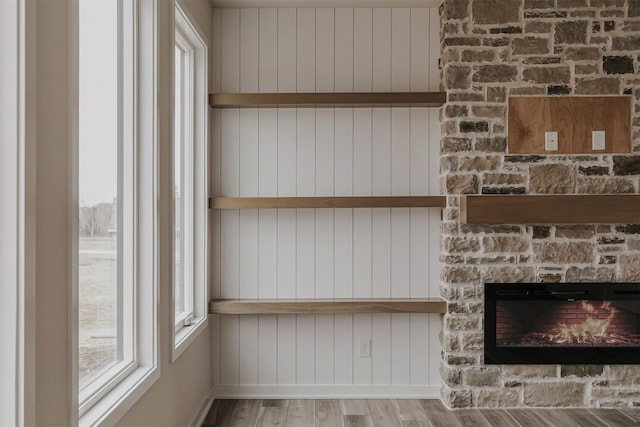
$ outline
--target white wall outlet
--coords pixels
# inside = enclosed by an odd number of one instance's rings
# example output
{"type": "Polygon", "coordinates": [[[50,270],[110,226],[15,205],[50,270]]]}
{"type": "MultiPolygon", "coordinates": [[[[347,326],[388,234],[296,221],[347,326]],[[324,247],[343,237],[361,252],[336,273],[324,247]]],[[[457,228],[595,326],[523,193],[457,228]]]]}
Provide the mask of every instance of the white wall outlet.
{"type": "Polygon", "coordinates": [[[360,339],[359,342],[358,349],[358,353],[360,358],[370,358],[371,356],[371,340],[369,339],[360,339]]]}
{"type": "Polygon", "coordinates": [[[545,150],[548,151],[558,151],[558,133],[556,132],[545,132],[545,150]]]}
{"type": "Polygon", "coordinates": [[[592,149],[595,150],[605,150],[606,148],[605,136],[606,137],[605,131],[592,131],[592,149]]]}

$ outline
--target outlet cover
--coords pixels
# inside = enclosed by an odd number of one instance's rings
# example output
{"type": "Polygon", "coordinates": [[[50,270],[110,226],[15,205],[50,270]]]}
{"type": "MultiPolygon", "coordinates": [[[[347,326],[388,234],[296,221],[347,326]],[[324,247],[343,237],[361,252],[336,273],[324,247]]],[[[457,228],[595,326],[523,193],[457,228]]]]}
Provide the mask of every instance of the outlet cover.
{"type": "Polygon", "coordinates": [[[595,150],[605,150],[606,148],[606,143],[605,139],[606,135],[605,131],[592,131],[592,149],[595,150]]]}
{"type": "Polygon", "coordinates": [[[545,151],[558,151],[558,132],[545,132],[545,151]]]}
{"type": "Polygon", "coordinates": [[[358,353],[360,358],[370,358],[371,356],[371,340],[369,339],[360,339],[359,342],[358,349],[358,353]]]}

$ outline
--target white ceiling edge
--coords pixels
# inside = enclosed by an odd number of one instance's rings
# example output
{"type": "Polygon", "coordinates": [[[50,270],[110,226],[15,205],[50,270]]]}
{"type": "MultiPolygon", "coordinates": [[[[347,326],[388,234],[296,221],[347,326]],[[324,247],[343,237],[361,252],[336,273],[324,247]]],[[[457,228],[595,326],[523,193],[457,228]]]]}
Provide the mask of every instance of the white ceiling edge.
{"type": "Polygon", "coordinates": [[[325,7],[329,8],[350,7],[366,7],[370,8],[375,7],[424,7],[431,8],[440,6],[444,0],[210,0],[213,7],[220,8],[253,8],[258,7],[262,8],[285,7],[298,7],[302,8],[307,7],[316,8],[325,7]]]}

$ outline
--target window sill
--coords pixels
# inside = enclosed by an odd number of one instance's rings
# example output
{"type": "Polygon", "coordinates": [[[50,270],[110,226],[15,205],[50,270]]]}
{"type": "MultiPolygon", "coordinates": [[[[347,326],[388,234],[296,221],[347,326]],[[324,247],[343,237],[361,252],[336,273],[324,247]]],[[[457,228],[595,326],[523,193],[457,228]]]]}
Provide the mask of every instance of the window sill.
{"type": "Polygon", "coordinates": [[[133,372],[117,386],[79,418],[79,426],[83,427],[87,426],[113,426],[136,402],[160,377],[160,367],[155,366],[143,366],[138,368],[133,372]]]}
{"type": "Polygon", "coordinates": [[[175,362],[179,357],[190,345],[207,327],[208,323],[207,316],[201,316],[203,317],[194,318],[194,322],[192,325],[181,328],[174,336],[174,344],[171,362],[175,362]]]}

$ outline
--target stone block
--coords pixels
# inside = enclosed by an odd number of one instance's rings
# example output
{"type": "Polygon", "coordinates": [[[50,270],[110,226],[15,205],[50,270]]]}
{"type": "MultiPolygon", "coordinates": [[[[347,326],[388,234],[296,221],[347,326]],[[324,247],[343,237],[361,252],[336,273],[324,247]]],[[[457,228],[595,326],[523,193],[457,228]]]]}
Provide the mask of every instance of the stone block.
{"type": "Polygon", "coordinates": [[[602,54],[601,50],[596,47],[568,47],[564,52],[565,59],[573,61],[596,61],[600,59],[602,54]]]}
{"type": "Polygon", "coordinates": [[[616,194],[633,193],[635,192],[633,182],[631,179],[616,177],[595,177],[583,178],[581,177],[577,179],[577,185],[576,189],[577,193],[586,194],[616,194]]]}
{"type": "Polygon", "coordinates": [[[462,121],[459,123],[460,133],[485,133],[489,131],[489,125],[487,121],[462,121]]]}
{"type": "Polygon", "coordinates": [[[619,280],[623,282],[640,282],[640,254],[635,254],[633,255],[620,255],[618,261],[620,272],[620,276],[619,280]]]}
{"type": "Polygon", "coordinates": [[[476,392],[475,402],[477,407],[486,408],[497,408],[514,407],[519,406],[520,400],[520,391],[515,388],[510,388],[506,389],[481,389],[476,392]]]}
{"type": "Polygon", "coordinates": [[[613,171],[615,175],[640,175],[640,156],[613,156],[613,171]]]}
{"type": "Polygon", "coordinates": [[[481,42],[480,39],[473,37],[457,37],[445,37],[442,43],[442,47],[461,46],[479,46],[481,42]]]}
{"type": "Polygon", "coordinates": [[[452,104],[447,104],[444,109],[444,116],[449,118],[464,117],[468,116],[468,108],[466,105],[452,104]]]}
{"type": "Polygon", "coordinates": [[[577,376],[578,377],[595,377],[603,374],[604,366],[602,365],[561,365],[561,377],[577,376]]]}
{"type": "Polygon", "coordinates": [[[473,74],[472,78],[473,82],[511,82],[516,81],[518,71],[515,65],[496,64],[494,65],[481,65],[473,67],[473,74]]]}
{"type": "Polygon", "coordinates": [[[630,224],[626,225],[620,225],[615,227],[616,232],[618,232],[628,234],[640,234],[640,224],[630,224]]]}
{"type": "Polygon", "coordinates": [[[597,78],[577,78],[575,92],[577,94],[588,94],[592,95],[605,94],[620,94],[620,80],[612,77],[599,77],[597,78]]]}
{"type": "Polygon", "coordinates": [[[475,365],[477,361],[476,357],[471,355],[467,355],[456,353],[449,353],[451,354],[446,354],[444,358],[446,363],[450,365],[458,366],[471,365],[475,365]]]}
{"type": "Polygon", "coordinates": [[[475,151],[478,151],[492,153],[492,152],[499,153],[505,153],[507,144],[505,137],[494,137],[492,138],[476,138],[475,147],[475,151]]]}
{"type": "Polygon", "coordinates": [[[532,235],[533,239],[542,239],[550,237],[550,227],[546,226],[533,226],[532,229],[532,235]]]}
{"type": "Polygon", "coordinates": [[[640,17],[640,0],[629,0],[628,9],[628,17],[640,17]]]}
{"type": "Polygon", "coordinates": [[[457,19],[461,20],[467,18],[468,14],[468,6],[469,0],[448,0],[443,3],[443,18],[447,20],[457,19]]]}
{"type": "Polygon", "coordinates": [[[445,67],[444,74],[444,88],[448,90],[457,89],[468,89],[470,85],[471,68],[467,66],[453,65],[449,65],[445,67]]]}
{"type": "Polygon", "coordinates": [[[446,194],[478,194],[478,178],[476,175],[460,174],[455,175],[448,175],[446,178],[446,194]]]}
{"type": "Polygon", "coordinates": [[[589,242],[545,242],[541,243],[533,242],[534,261],[542,263],[571,264],[585,264],[593,262],[593,245],[589,242]]]}
{"type": "Polygon", "coordinates": [[[496,267],[492,266],[486,270],[483,275],[483,281],[486,283],[502,283],[525,282],[535,282],[535,270],[533,266],[502,266],[496,267]]]}
{"type": "Polygon", "coordinates": [[[502,105],[474,105],[471,109],[473,115],[477,117],[488,118],[493,118],[497,119],[504,118],[506,113],[506,108],[502,105]]]}
{"type": "Polygon", "coordinates": [[[555,44],[585,44],[587,35],[588,21],[562,21],[555,24],[555,44]]]}
{"type": "Polygon", "coordinates": [[[456,153],[458,152],[471,151],[471,139],[467,138],[443,137],[441,141],[441,154],[456,153]]]}
{"type": "Polygon", "coordinates": [[[603,59],[603,71],[607,74],[634,74],[634,59],[630,56],[605,56],[603,59]]]}
{"type": "Polygon", "coordinates": [[[609,173],[609,167],[607,166],[587,166],[585,167],[581,166],[578,168],[578,172],[580,175],[591,176],[595,176],[608,175],[609,173]]]}
{"type": "Polygon", "coordinates": [[[587,75],[600,73],[597,65],[591,64],[576,64],[575,67],[575,74],[578,75],[587,75]]]}
{"type": "Polygon", "coordinates": [[[483,175],[483,185],[505,185],[524,184],[524,176],[519,174],[505,173],[488,173],[483,175]]]}
{"type": "Polygon", "coordinates": [[[491,28],[489,32],[491,34],[518,34],[522,33],[522,27],[518,26],[509,26],[505,27],[491,28]]]}
{"type": "Polygon", "coordinates": [[[441,394],[442,399],[445,404],[451,408],[468,408],[472,406],[472,396],[471,391],[465,390],[453,390],[445,388],[441,394]]]}
{"type": "Polygon", "coordinates": [[[499,168],[500,162],[500,157],[494,156],[486,157],[477,156],[473,157],[464,157],[459,160],[459,166],[458,170],[461,172],[482,171],[486,171],[495,170],[499,168]]]}
{"type": "Polygon", "coordinates": [[[502,87],[487,87],[486,92],[487,90],[487,102],[505,102],[506,100],[506,88],[502,87]]]}
{"type": "Polygon", "coordinates": [[[571,9],[575,8],[586,7],[587,5],[587,0],[557,0],[557,7],[560,8],[571,8],[571,9]]]}
{"type": "Polygon", "coordinates": [[[579,382],[570,382],[564,381],[562,382],[543,382],[539,383],[529,382],[524,384],[524,404],[528,406],[537,407],[573,407],[584,406],[586,384],[579,382]]]}
{"type": "Polygon", "coordinates": [[[520,14],[520,8],[523,3],[519,0],[475,0],[472,5],[473,21],[478,24],[506,24],[519,22],[520,14]]]}
{"type": "Polygon", "coordinates": [[[565,85],[549,85],[547,88],[547,95],[567,95],[571,94],[572,90],[571,86],[565,85]]]}
{"type": "Polygon", "coordinates": [[[480,367],[476,368],[464,369],[464,383],[469,386],[486,387],[490,387],[497,386],[499,382],[501,373],[499,368],[495,367],[480,367]]]}
{"type": "Polygon", "coordinates": [[[440,369],[440,375],[443,382],[449,387],[453,387],[457,386],[461,384],[461,373],[460,369],[456,368],[446,367],[448,366],[441,365],[439,371],[440,369]]]}
{"type": "Polygon", "coordinates": [[[440,172],[443,173],[449,172],[453,172],[457,170],[458,160],[459,159],[455,156],[448,155],[450,156],[441,156],[440,159],[440,172]]]}
{"type": "Polygon", "coordinates": [[[559,238],[580,239],[589,239],[594,236],[596,231],[594,226],[588,225],[557,225],[556,228],[555,236],[559,238]]]}
{"type": "Polygon", "coordinates": [[[484,337],[483,333],[463,333],[461,338],[462,346],[462,350],[467,351],[482,350],[484,347],[484,337]]]}
{"type": "Polygon", "coordinates": [[[552,378],[557,377],[557,370],[555,365],[505,365],[503,368],[503,376],[508,377],[531,378],[552,378]]]}
{"type": "Polygon", "coordinates": [[[530,167],[530,193],[551,194],[572,193],[575,187],[576,172],[573,166],[560,164],[546,164],[544,165],[535,165],[530,167]]]}
{"type": "Polygon", "coordinates": [[[512,55],[529,55],[546,54],[550,53],[549,42],[549,38],[527,37],[522,38],[517,38],[513,39],[512,44],[512,55]]]}
{"type": "Polygon", "coordinates": [[[627,385],[636,385],[640,384],[640,365],[611,365],[609,369],[610,371],[609,376],[610,382],[612,386],[627,385]]]}
{"type": "Polygon", "coordinates": [[[495,50],[485,49],[483,50],[466,50],[462,51],[461,58],[461,62],[492,62],[495,58],[495,50]]]}
{"type": "Polygon", "coordinates": [[[485,253],[504,252],[511,253],[528,251],[529,245],[526,240],[519,236],[486,236],[482,238],[482,246],[485,253]]]}
{"type": "Polygon", "coordinates": [[[627,239],[627,248],[630,250],[640,250],[640,239],[627,239]]]}
{"type": "Polygon", "coordinates": [[[615,270],[612,268],[599,267],[599,268],[588,266],[590,267],[580,267],[572,266],[567,269],[566,276],[566,282],[611,282],[615,281],[615,270]]]}
{"type": "Polygon", "coordinates": [[[479,283],[480,279],[480,273],[478,267],[458,266],[447,266],[443,267],[441,276],[443,281],[450,284],[474,284],[479,283]]]}
{"type": "Polygon", "coordinates": [[[640,50],[640,36],[628,36],[624,37],[612,37],[612,50],[617,51],[632,51],[634,52],[640,50]]]}
{"type": "Polygon", "coordinates": [[[479,329],[480,325],[480,318],[476,317],[455,315],[447,314],[445,317],[445,327],[450,330],[455,331],[475,330],[479,329]]]}
{"type": "Polygon", "coordinates": [[[571,79],[570,67],[566,66],[558,66],[550,67],[537,67],[525,68],[523,72],[523,80],[528,82],[540,84],[569,84],[571,79]]]}
{"type": "Polygon", "coordinates": [[[480,243],[478,239],[474,237],[445,237],[443,240],[442,249],[446,252],[450,253],[463,252],[477,252],[480,248],[480,243]]]}
{"type": "Polygon", "coordinates": [[[524,29],[525,33],[530,33],[545,34],[550,33],[552,24],[548,22],[542,22],[535,21],[531,22],[527,22],[524,29]]]}

